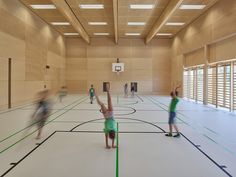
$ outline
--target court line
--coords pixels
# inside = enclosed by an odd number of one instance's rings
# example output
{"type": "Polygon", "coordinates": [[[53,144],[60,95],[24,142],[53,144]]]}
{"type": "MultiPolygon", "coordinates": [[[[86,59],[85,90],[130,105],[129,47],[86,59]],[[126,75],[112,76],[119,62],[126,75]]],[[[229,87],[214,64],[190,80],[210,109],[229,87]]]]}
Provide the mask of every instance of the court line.
{"type": "Polygon", "coordinates": [[[20,110],[25,107],[30,106],[36,104],[34,103],[31,103],[21,106],[9,109],[5,111],[4,110],[0,111],[0,115],[3,114],[4,114],[15,111],[16,110],[20,110]]]}
{"type": "MultiPolygon", "coordinates": [[[[91,131],[63,131],[57,130],[59,131],[55,131],[50,135],[42,142],[40,143],[28,153],[16,163],[10,163],[14,165],[4,173],[4,174],[0,176],[3,177],[11,171],[25,159],[31,154],[38,148],[48,140],[54,135],[57,133],[61,132],[62,133],[92,133],[91,131]]],[[[220,165],[202,150],[201,150],[199,146],[195,144],[188,138],[182,133],[181,132],[182,137],[183,137],[191,144],[200,152],[212,162],[229,177],[233,177],[228,171],[224,169],[225,167],[225,165],[220,165]]],[[[103,131],[93,131],[93,133],[104,133],[103,131]]],[[[124,133],[138,133],[136,132],[121,132],[124,133]]],[[[162,134],[166,133],[164,132],[158,132],[156,133],[162,134]]],[[[152,132],[145,132],[148,133],[154,133],[152,132]]],[[[120,131],[119,133],[121,133],[120,131]]]]}
{"type": "Polygon", "coordinates": [[[189,142],[197,149],[203,154],[211,161],[219,168],[226,174],[230,177],[233,177],[231,174],[224,169],[224,165],[220,165],[215,161],[206,153],[202,150],[201,150],[199,146],[196,145],[188,138],[182,133],[180,134],[189,142]]]}
{"type": "MultiPolygon", "coordinates": [[[[51,123],[82,123],[85,121],[54,121],[51,123]]],[[[132,124],[145,124],[142,122],[120,122],[119,120],[119,123],[132,124]]],[[[163,120],[163,122],[159,121],[160,122],[151,122],[149,123],[156,124],[168,124],[168,122],[164,122],[163,120]]],[[[93,123],[104,123],[102,122],[90,122],[93,123]]],[[[182,124],[182,122],[181,122],[177,124],[182,124]]]]}
{"type": "MultiPolygon", "coordinates": [[[[0,139],[0,144],[8,139],[21,132],[27,129],[28,128],[29,128],[38,123],[38,122],[35,123],[30,125],[16,132],[5,138],[1,140],[0,139]]],[[[64,107],[65,108],[72,105],[77,102],[83,99],[84,98],[86,97],[81,97],[83,98],[78,99],[70,104],[64,107]]],[[[56,113],[60,112],[58,111],[55,112],[49,115],[49,118],[56,113]]]]}
{"type": "Polygon", "coordinates": [[[119,123],[117,123],[117,131],[116,146],[116,177],[119,177],[119,123]]]}
{"type": "MultiPolygon", "coordinates": [[[[0,150],[0,154],[1,154],[9,149],[23,140],[37,131],[39,130],[37,129],[35,130],[29,134],[22,138],[6,148],[1,151],[0,150]]],[[[66,111],[61,114],[57,116],[53,119],[45,124],[44,126],[45,126],[50,123],[54,121],[56,119],[63,115],[69,111],[71,110],[68,110],[66,111]]],[[[80,104],[83,102],[88,99],[86,95],[86,97],[86,99],[84,99],[85,97],[84,97],[81,99],[79,100],[80,101],[81,101],[74,106],[72,107],[74,107],[80,104]],[[83,100],[82,102],[81,100],[82,100],[82,99],[83,99],[83,100]]],[[[77,103],[78,101],[77,99],[77,103]]]]}
{"type": "MultiPolygon", "coordinates": [[[[198,123],[198,125],[199,127],[197,128],[203,128],[216,135],[222,140],[226,142],[231,144],[235,144],[235,142],[231,140],[226,137],[226,138],[220,134],[203,125],[200,123],[198,123]],[[226,141],[224,140],[227,139],[226,141]]],[[[230,153],[234,155],[234,156],[236,155],[234,151],[232,151],[227,147],[226,147],[222,144],[217,142],[217,141],[212,138],[211,139],[208,135],[207,137],[204,133],[199,132],[199,134],[204,136],[205,137],[209,140],[210,140],[216,144],[224,150],[225,150],[230,153]]],[[[181,115],[186,118],[191,119],[191,118],[177,111],[177,113],[181,115]]],[[[189,122],[189,124],[186,124],[190,127],[195,130],[197,130],[196,127],[192,126],[189,122]]],[[[153,98],[153,100],[154,100],[159,103],[167,107],[168,106],[164,104],[153,98]]]]}
{"type": "MultiPolygon", "coordinates": [[[[124,114],[120,113],[121,114],[116,113],[116,115],[114,112],[114,116],[118,116],[129,115],[134,114],[136,111],[137,110],[132,107],[116,106],[112,106],[114,107],[127,108],[131,109],[133,111],[129,113],[122,113],[124,114]]],[[[101,110],[100,111],[102,114],[101,110]]],[[[117,111],[119,111],[118,109],[117,111]]],[[[114,111],[115,113],[115,110],[114,111]]],[[[127,109],[127,111],[128,111],[128,110],[127,109]]]]}
{"type": "Polygon", "coordinates": [[[136,95],[136,96],[136,97],[142,101],[140,102],[144,102],[145,101],[141,98],[142,97],[137,94],[136,95]]]}
{"type": "MultiPolygon", "coordinates": [[[[139,120],[141,119],[127,118],[116,118],[117,121],[118,119],[125,120],[133,120],[145,123],[155,127],[159,129],[163,132],[166,133],[164,129],[163,129],[157,125],[154,124],[147,121],[139,120]]],[[[87,121],[77,125],[70,130],[70,132],[74,131],[75,129],[85,124],[100,120],[104,120],[104,118],[99,118],[101,119],[96,119],[87,121]]]]}
{"type": "Polygon", "coordinates": [[[15,163],[11,163],[14,165],[6,171],[3,175],[0,176],[3,177],[6,175],[12,170],[26,158],[32,153],[40,146],[45,142],[57,132],[55,130],[52,134],[47,137],[44,141],[40,143],[28,153],[22,158],[17,162],[15,163]]]}
{"type": "MultiPolygon", "coordinates": [[[[148,97],[146,98],[154,104],[161,108],[167,112],[169,112],[169,111],[161,106],[155,102],[156,100],[151,97],[151,98],[148,97]]],[[[175,117],[184,123],[184,124],[189,125],[189,124],[181,119],[177,116],[175,117]]]]}

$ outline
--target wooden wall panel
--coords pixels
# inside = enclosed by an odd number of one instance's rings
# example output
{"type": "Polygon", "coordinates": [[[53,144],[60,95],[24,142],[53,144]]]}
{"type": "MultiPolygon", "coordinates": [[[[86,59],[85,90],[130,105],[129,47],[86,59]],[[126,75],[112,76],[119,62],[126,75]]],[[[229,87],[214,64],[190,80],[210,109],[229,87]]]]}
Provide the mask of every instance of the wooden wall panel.
{"type": "Polygon", "coordinates": [[[205,63],[204,56],[204,48],[202,48],[197,50],[196,50],[192,52],[185,54],[185,59],[184,66],[187,67],[194,66],[198,65],[203,64],[205,63]]]}
{"type": "Polygon", "coordinates": [[[102,82],[111,82],[114,93],[122,93],[124,84],[127,82],[137,81],[139,85],[139,93],[150,93],[154,92],[165,93],[169,92],[170,74],[167,73],[170,71],[170,50],[171,44],[170,40],[161,40],[161,42],[156,42],[156,40],[149,45],[145,45],[143,40],[139,39],[123,39],[119,40],[119,44],[115,45],[112,39],[106,38],[92,38],[90,45],[83,43],[78,38],[77,40],[68,38],[66,41],[66,54],[67,58],[66,67],[66,79],[69,90],[74,92],[77,88],[79,92],[83,92],[88,89],[92,83],[100,91],[102,91],[102,82]],[[120,58],[120,62],[125,63],[125,72],[117,76],[116,73],[112,73],[112,63],[116,62],[116,58],[120,58]],[[162,87],[153,87],[154,83],[154,79],[159,79],[164,86],[162,87]],[[164,66],[158,65],[157,62],[166,64],[164,66]],[[85,81],[87,81],[87,85],[85,88],[85,81]],[[154,71],[160,71],[158,72],[152,72],[154,71]]]}
{"type": "Polygon", "coordinates": [[[0,98],[1,96],[0,103],[0,107],[2,107],[6,108],[8,103],[8,60],[5,58],[0,57],[0,98]]]}
{"type": "Polygon", "coordinates": [[[214,62],[229,59],[235,59],[236,57],[236,52],[235,48],[236,44],[236,36],[233,37],[219,42],[213,44],[209,46],[209,52],[210,56],[209,58],[210,62],[214,62]]]}
{"type": "MultiPolygon", "coordinates": [[[[51,88],[53,93],[57,92],[61,85],[65,83],[65,45],[64,38],[47,24],[34,14],[17,0],[13,0],[9,1],[0,1],[0,60],[5,59],[12,58],[12,104],[13,106],[25,103],[34,99],[37,92],[44,89],[44,85],[46,84],[47,88],[51,88]],[[46,64],[50,65],[50,69],[46,71],[45,68],[46,64]]],[[[5,87],[7,82],[0,79],[1,84],[0,93],[1,100],[0,103],[0,109],[6,107],[7,96],[5,87]]],[[[4,68],[8,67],[1,64],[4,68]]]]}

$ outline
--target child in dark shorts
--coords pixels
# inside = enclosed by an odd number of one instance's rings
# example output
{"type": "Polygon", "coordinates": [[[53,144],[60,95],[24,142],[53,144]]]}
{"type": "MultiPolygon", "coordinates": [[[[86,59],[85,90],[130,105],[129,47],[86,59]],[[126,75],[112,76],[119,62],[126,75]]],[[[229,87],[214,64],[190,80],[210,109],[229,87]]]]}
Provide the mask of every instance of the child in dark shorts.
{"type": "Polygon", "coordinates": [[[169,118],[168,122],[169,126],[169,133],[165,136],[172,137],[172,132],[173,128],[175,129],[177,133],[173,137],[180,137],[180,134],[178,128],[176,124],[176,107],[179,101],[178,97],[178,93],[177,89],[181,86],[177,87],[176,86],[175,90],[170,93],[171,98],[172,98],[169,108],[169,118]]]}

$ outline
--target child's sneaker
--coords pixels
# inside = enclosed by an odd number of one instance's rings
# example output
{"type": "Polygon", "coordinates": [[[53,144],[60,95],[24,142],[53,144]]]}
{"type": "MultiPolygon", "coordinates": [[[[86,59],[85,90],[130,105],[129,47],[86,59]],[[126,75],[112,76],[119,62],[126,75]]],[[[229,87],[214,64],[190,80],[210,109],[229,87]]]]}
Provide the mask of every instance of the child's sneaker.
{"type": "Polygon", "coordinates": [[[180,137],[180,133],[177,133],[177,134],[172,137],[180,137]]]}
{"type": "Polygon", "coordinates": [[[165,136],[170,137],[172,137],[172,134],[170,133],[166,134],[165,135],[165,136]]]}

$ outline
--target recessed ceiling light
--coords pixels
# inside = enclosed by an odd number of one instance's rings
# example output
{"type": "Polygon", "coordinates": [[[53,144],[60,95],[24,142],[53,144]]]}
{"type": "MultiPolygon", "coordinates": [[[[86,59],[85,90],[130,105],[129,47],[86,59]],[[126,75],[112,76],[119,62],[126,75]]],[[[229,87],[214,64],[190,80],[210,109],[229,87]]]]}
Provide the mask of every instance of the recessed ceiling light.
{"type": "Polygon", "coordinates": [[[139,33],[125,33],[125,35],[130,36],[139,36],[141,34],[139,33]]]}
{"type": "Polygon", "coordinates": [[[42,4],[38,5],[29,5],[34,9],[56,9],[56,6],[52,4],[42,4]]]}
{"type": "Polygon", "coordinates": [[[69,36],[73,36],[74,35],[78,36],[80,34],[76,33],[64,33],[64,35],[69,36]]]}
{"type": "Polygon", "coordinates": [[[57,26],[66,25],[70,25],[70,23],[68,22],[51,22],[51,24],[57,26]]]}
{"type": "Polygon", "coordinates": [[[180,9],[184,9],[195,10],[203,9],[207,6],[205,5],[182,5],[181,4],[180,9]]]}
{"type": "Polygon", "coordinates": [[[107,22],[88,22],[89,25],[107,25],[107,22]]]}
{"type": "Polygon", "coordinates": [[[166,25],[171,26],[181,26],[185,24],[186,23],[180,22],[167,22],[166,25]]]}
{"type": "Polygon", "coordinates": [[[78,6],[82,9],[104,9],[104,5],[102,4],[81,4],[78,6]]]}
{"type": "Polygon", "coordinates": [[[130,26],[143,26],[147,23],[143,22],[128,22],[127,24],[130,26]]]}
{"type": "Polygon", "coordinates": [[[172,36],[174,34],[170,33],[158,33],[155,35],[160,36],[172,36]]]}
{"type": "Polygon", "coordinates": [[[102,35],[109,35],[109,33],[94,33],[94,35],[99,35],[97,36],[102,35]]]}
{"type": "Polygon", "coordinates": [[[130,9],[137,9],[144,10],[153,9],[154,7],[154,5],[152,4],[130,4],[130,9]]]}

